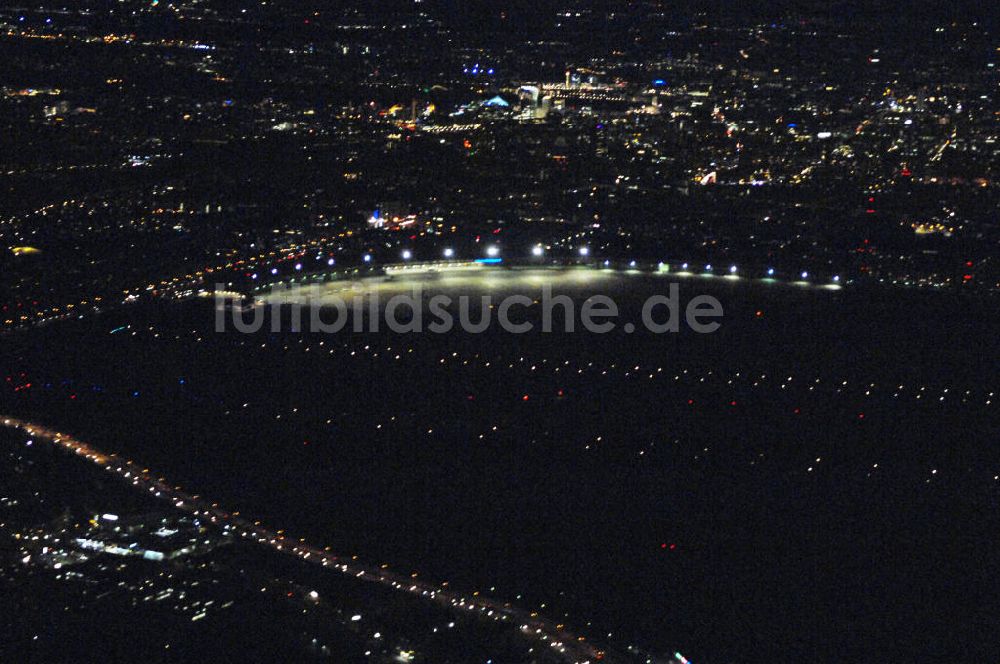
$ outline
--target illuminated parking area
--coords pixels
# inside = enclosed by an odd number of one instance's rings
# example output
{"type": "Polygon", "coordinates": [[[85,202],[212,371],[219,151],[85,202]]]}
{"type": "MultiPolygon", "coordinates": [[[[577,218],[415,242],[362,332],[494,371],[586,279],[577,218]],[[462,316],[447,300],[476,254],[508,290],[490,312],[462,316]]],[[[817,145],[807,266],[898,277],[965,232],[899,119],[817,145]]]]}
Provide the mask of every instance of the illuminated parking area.
{"type": "Polygon", "coordinates": [[[674,277],[686,280],[701,280],[735,284],[785,286],[823,291],[837,291],[843,289],[839,280],[822,283],[800,278],[793,281],[779,280],[766,272],[759,276],[744,275],[731,267],[722,274],[716,275],[711,264],[695,271],[685,262],[675,272],[667,262],[641,267],[632,262],[625,267],[613,266],[608,263],[505,267],[497,264],[472,261],[442,261],[429,263],[397,264],[385,266],[383,275],[360,275],[355,272],[319,273],[259,287],[253,291],[257,301],[264,304],[286,304],[303,303],[306,294],[310,303],[323,305],[326,297],[331,304],[336,298],[377,296],[382,297],[411,293],[416,289],[434,292],[463,291],[469,295],[538,292],[544,287],[571,294],[584,288],[622,288],[630,279],[674,277]]]}

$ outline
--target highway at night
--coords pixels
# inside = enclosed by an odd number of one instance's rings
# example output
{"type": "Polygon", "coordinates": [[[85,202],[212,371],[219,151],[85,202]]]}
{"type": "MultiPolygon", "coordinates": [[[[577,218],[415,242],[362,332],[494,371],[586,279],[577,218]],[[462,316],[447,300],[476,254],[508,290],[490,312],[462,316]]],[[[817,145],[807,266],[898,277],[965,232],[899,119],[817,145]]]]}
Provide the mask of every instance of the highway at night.
{"type": "Polygon", "coordinates": [[[69,435],[41,425],[4,416],[2,426],[22,431],[37,441],[43,441],[79,456],[130,483],[137,489],[147,491],[156,498],[172,504],[176,509],[202,517],[245,538],[251,539],[274,550],[361,580],[377,583],[477,617],[482,620],[518,625],[523,637],[551,650],[562,661],[584,664],[601,660],[615,662],[615,658],[538,614],[475,593],[465,594],[409,576],[394,573],[384,566],[379,568],[363,565],[353,558],[345,560],[325,549],[290,539],[280,531],[271,530],[237,513],[231,513],[197,495],[192,495],[154,475],[150,470],[113,454],[107,454],[69,435]]]}

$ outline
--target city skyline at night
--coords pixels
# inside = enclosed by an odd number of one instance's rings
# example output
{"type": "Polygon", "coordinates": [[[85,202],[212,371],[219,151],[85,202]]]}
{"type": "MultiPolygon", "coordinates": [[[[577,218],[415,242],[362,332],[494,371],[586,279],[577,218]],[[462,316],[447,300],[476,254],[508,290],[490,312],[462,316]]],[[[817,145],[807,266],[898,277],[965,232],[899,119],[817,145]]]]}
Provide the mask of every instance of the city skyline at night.
{"type": "Polygon", "coordinates": [[[0,271],[0,602],[9,621],[0,640],[0,661],[610,663],[996,661],[999,485],[996,302],[1000,291],[1000,32],[989,8],[967,4],[828,2],[701,3],[646,0],[305,2],[188,0],[77,0],[0,8],[0,271]]]}

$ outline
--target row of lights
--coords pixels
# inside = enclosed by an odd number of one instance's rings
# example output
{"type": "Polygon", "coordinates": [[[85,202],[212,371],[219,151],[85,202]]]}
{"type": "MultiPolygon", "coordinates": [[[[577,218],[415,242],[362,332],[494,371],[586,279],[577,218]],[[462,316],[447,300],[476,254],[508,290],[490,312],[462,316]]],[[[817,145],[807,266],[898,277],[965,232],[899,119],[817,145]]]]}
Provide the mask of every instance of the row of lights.
{"type": "MultiPolygon", "coordinates": [[[[500,251],[499,247],[492,245],[487,247],[485,252],[488,257],[493,258],[499,257],[500,251]]],[[[539,257],[544,255],[545,249],[540,245],[535,245],[531,250],[532,256],[539,257]]],[[[414,257],[411,250],[405,249],[400,253],[402,260],[409,261],[414,257]]],[[[449,247],[443,250],[443,258],[450,259],[456,255],[454,249],[449,247]]],[[[586,246],[582,246],[577,249],[579,256],[585,257],[590,255],[590,249],[586,246]]],[[[739,270],[735,264],[729,267],[729,274],[737,277],[739,270]]],[[[767,278],[774,277],[775,273],[775,268],[767,268],[766,273],[767,278]]],[[[373,260],[371,254],[365,253],[362,258],[365,263],[369,263],[373,260]]],[[[712,273],[714,268],[712,264],[705,264],[704,273],[712,273]]],[[[801,280],[806,281],[809,277],[808,271],[803,271],[800,275],[801,280]]],[[[840,283],[840,276],[836,275],[831,278],[834,283],[840,283]]],[[[681,266],[681,270],[689,270],[689,264],[685,262],[681,266]]],[[[294,269],[301,270],[303,264],[297,263],[294,269]]],[[[270,274],[274,275],[278,272],[277,268],[272,268],[270,274]]],[[[335,260],[330,258],[327,264],[332,266],[335,260]]],[[[635,268],[636,262],[631,261],[630,266],[635,268]]]]}
{"type": "MultiPolygon", "coordinates": [[[[486,256],[490,258],[496,258],[500,256],[500,248],[494,245],[490,245],[485,251],[486,256]]],[[[545,249],[540,245],[535,245],[531,250],[532,255],[539,258],[545,254],[545,249]]],[[[449,247],[444,249],[442,253],[444,258],[450,259],[455,257],[455,250],[449,247]]],[[[413,255],[412,251],[408,249],[404,249],[400,255],[402,259],[407,261],[412,259],[413,255]]],[[[581,247],[577,250],[580,256],[588,256],[590,252],[588,247],[581,247]]],[[[364,262],[371,262],[372,258],[370,254],[365,254],[363,257],[364,262]]]]}
{"type": "MultiPolygon", "coordinates": [[[[729,269],[729,275],[737,276],[739,271],[737,265],[732,265],[729,269]]],[[[770,278],[775,276],[775,268],[768,268],[766,271],[766,276],[770,278]]],[[[713,272],[714,268],[712,264],[706,264],[704,268],[704,273],[709,273],[713,272]]],[[[808,271],[802,271],[799,278],[804,281],[810,278],[808,271]]],[[[834,275],[831,280],[836,283],[839,283],[841,279],[839,275],[834,275]]],[[[686,271],[690,267],[688,263],[683,263],[680,268],[686,271]]],[[[634,260],[632,264],[634,265],[634,260]]]]}

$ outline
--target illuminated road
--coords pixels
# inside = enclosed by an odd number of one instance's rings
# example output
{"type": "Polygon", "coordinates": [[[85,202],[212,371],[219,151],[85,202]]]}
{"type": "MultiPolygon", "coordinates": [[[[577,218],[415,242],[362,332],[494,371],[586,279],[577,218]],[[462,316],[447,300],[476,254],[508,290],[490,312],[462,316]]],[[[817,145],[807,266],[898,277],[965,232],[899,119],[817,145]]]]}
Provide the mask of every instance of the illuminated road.
{"type": "Polygon", "coordinates": [[[22,431],[37,440],[42,440],[80,456],[129,482],[135,487],[148,491],[157,498],[172,503],[175,508],[229,527],[236,534],[287,555],[293,555],[308,563],[322,566],[359,579],[380,584],[468,614],[479,619],[520,625],[520,631],[526,639],[548,649],[559,659],[576,664],[585,664],[601,660],[614,661],[601,650],[537,614],[478,594],[464,595],[427,582],[395,573],[383,568],[374,568],[363,565],[353,559],[344,560],[326,550],[288,539],[280,532],[272,531],[236,513],[230,513],[200,497],[187,494],[178,487],[170,487],[163,478],[155,478],[149,469],[141,468],[132,461],[103,453],[70,436],[39,425],[6,416],[2,421],[5,427],[22,431]]]}

